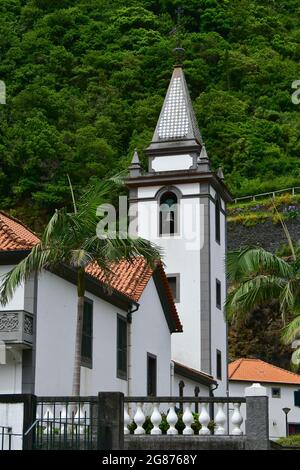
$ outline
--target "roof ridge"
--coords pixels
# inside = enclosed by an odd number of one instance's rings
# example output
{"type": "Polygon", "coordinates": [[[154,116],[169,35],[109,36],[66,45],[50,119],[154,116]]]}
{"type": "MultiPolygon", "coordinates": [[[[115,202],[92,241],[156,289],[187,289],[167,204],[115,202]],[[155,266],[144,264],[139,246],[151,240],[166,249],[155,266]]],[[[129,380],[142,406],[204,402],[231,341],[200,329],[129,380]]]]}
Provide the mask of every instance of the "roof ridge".
{"type": "Polygon", "coordinates": [[[11,220],[20,225],[31,233],[38,238],[40,237],[30,228],[22,222],[22,221],[15,217],[9,214],[2,210],[0,210],[0,216],[1,214],[5,217],[11,220]]]}
{"type": "Polygon", "coordinates": [[[243,358],[239,358],[241,359],[238,359],[234,361],[230,364],[233,365],[235,361],[236,362],[237,362],[236,366],[230,375],[229,379],[230,378],[233,376],[240,366],[242,362],[243,358]]]}
{"type": "MultiPolygon", "coordinates": [[[[0,221],[0,229],[1,229],[10,237],[12,241],[19,242],[20,242],[24,245],[29,247],[32,248],[32,242],[30,242],[24,238],[17,235],[16,234],[7,224],[5,221],[1,220],[0,221]]],[[[25,229],[27,228],[23,226],[25,229]]],[[[36,235],[32,233],[32,234],[36,236],[36,235]]],[[[14,221],[14,222],[18,223],[15,221],[14,221]]]]}
{"type": "Polygon", "coordinates": [[[270,366],[273,368],[278,369],[282,371],[284,371],[284,372],[297,377],[300,378],[300,374],[293,372],[283,368],[270,363],[262,360],[261,359],[257,359],[257,360],[270,366]]]}

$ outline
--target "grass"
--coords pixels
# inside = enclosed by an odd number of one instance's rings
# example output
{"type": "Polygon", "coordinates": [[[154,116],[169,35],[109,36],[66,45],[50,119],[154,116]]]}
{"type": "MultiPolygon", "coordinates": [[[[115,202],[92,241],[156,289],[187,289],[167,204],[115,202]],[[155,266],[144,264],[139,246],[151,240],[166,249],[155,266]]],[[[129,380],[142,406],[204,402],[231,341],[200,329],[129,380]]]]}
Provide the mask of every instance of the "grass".
{"type": "Polygon", "coordinates": [[[300,218],[300,195],[285,194],[279,195],[274,198],[259,199],[255,201],[248,201],[230,205],[228,208],[228,221],[234,223],[241,224],[245,226],[254,226],[259,223],[262,223],[270,219],[274,225],[280,222],[280,218],[274,208],[274,202],[284,221],[285,220],[296,219],[300,218]]]}

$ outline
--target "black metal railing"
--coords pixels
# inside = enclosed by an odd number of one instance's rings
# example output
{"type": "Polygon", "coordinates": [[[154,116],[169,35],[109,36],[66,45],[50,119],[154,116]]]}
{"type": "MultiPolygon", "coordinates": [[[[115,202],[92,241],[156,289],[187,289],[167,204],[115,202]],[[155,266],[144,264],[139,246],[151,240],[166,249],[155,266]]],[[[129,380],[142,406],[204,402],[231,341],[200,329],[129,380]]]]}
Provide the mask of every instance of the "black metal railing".
{"type": "Polygon", "coordinates": [[[47,450],[56,449],[68,449],[87,450],[95,448],[97,437],[97,397],[37,397],[36,416],[36,421],[33,427],[34,437],[34,448],[47,450]]]}
{"type": "Polygon", "coordinates": [[[12,428],[7,426],[0,426],[1,445],[1,450],[11,450],[12,428]]]}

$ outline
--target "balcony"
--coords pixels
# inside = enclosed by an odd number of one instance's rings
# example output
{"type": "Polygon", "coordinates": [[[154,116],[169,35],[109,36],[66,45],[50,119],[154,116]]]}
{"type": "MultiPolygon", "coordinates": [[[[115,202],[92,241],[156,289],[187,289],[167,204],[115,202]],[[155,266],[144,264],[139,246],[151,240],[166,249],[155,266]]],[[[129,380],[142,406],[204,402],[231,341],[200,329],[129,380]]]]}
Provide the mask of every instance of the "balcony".
{"type": "Polygon", "coordinates": [[[33,341],[33,315],[28,312],[24,311],[0,311],[0,340],[8,344],[15,345],[19,347],[24,348],[32,347],[33,341]]]}

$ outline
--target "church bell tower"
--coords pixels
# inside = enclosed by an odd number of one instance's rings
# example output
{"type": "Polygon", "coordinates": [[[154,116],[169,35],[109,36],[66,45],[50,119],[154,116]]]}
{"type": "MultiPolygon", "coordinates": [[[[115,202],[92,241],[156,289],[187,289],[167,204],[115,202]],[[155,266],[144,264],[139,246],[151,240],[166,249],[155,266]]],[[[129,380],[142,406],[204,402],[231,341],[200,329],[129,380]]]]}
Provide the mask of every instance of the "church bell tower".
{"type": "Polygon", "coordinates": [[[222,171],[212,172],[210,163],[194,112],[184,74],[181,66],[175,66],[169,86],[150,146],[146,150],[148,161],[148,172],[144,174],[136,151],[129,169],[130,175],[127,182],[130,192],[130,211],[137,216],[137,234],[155,243],[163,248],[165,268],[183,326],[183,333],[172,335],[172,359],[185,366],[211,375],[219,382],[218,395],[226,394],[227,379],[227,332],[223,309],[226,293],[225,259],[226,247],[226,202],[230,201],[231,197],[224,183],[222,171]]]}

